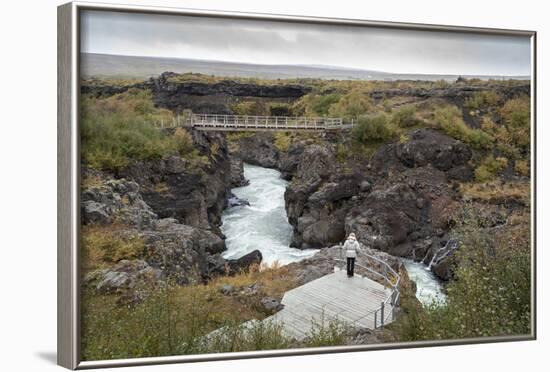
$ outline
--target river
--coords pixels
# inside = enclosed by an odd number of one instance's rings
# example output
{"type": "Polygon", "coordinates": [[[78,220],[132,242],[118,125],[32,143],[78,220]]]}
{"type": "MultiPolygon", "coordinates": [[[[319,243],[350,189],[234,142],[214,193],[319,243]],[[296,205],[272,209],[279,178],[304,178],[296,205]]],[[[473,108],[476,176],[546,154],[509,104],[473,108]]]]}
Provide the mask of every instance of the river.
{"type": "Polygon", "coordinates": [[[279,171],[252,165],[244,164],[244,177],[250,181],[249,185],[232,189],[232,191],[239,199],[248,201],[250,206],[237,206],[226,209],[222,215],[222,222],[221,229],[226,238],[227,251],[224,252],[224,258],[235,259],[240,257],[257,249],[262,253],[263,263],[272,264],[277,261],[280,265],[295,262],[314,255],[318,250],[314,249],[301,250],[290,247],[293,230],[287,219],[284,198],[284,193],[288,182],[282,179],[279,171]]]}
{"type": "MultiPolygon", "coordinates": [[[[292,236],[292,227],[288,222],[285,209],[284,194],[288,182],[282,179],[279,171],[252,165],[244,164],[244,177],[250,181],[249,185],[232,189],[232,191],[239,199],[248,201],[250,205],[238,206],[227,208],[222,215],[222,222],[221,229],[226,238],[226,245],[227,249],[224,253],[224,258],[231,259],[236,259],[257,249],[262,253],[264,263],[271,264],[277,262],[284,265],[293,262],[299,261],[315,254],[318,250],[314,249],[302,250],[289,247],[292,236]]],[[[446,301],[440,282],[424,264],[415,262],[411,260],[403,260],[410,277],[417,285],[417,298],[424,304],[428,304],[435,300],[440,303],[446,301]]]]}
{"type": "Polygon", "coordinates": [[[443,304],[446,300],[446,296],[442,289],[441,283],[429,269],[425,264],[408,259],[402,259],[407,271],[410,279],[415,282],[417,287],[416,296],[423,305],[428,305],[434,303],[443,304]]]}

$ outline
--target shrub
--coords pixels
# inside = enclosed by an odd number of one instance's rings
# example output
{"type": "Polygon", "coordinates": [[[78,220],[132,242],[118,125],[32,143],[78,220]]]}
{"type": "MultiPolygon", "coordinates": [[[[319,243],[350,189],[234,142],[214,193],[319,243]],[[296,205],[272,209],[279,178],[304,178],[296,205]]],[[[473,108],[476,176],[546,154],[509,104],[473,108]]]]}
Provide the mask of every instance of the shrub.
{"type": "Polygon", "coordinates": [[[530,146],[530,99],[526,95],[521,97],[509,100],[504,104],[500,111],[502,117],[510,135],[512,142],[517,146],[524,149],[528,149],[530,146]]]}
{"type": "Polygon", "coordinates": [[[354,90],[343,96],[338,102],[331,105],[328,114],[332,117],[340,117],[347,120],[353,119],[357,119],[359,116],[364,115],[372,111],[374,107],[370,97],[366,94],[358,90],[354,90]]]}
{"type": "Polygon", "coordinates": [[[235,115],[266,115],[267,113],[266,107],[263,103],[255,101],[243,101],[238,103],[231,105],[231,109],[235,115]]]}
{"type": "Polygon", "coordinates": [[[496,175],[498,173],[508,166],[508,160],[503,157],[499,157],[495,158],[489,154],[475,170],[475,177],[478,182],[485,182],[493,179],[496,175]]]}
{"type": "Polygon", "coordinates": [[[274,135],[274,144],[277,149],[283,152],[285,152],[289,149],[291,142],[292,144],[292,139],[289,133],[285,132],[277,131],[274,135]]]}
{"type": "Polygon", "coordinates": [[[401,128],[408,128],[416,125],[420,122],[416,116],[416,109],[412,106],[406,106],[394,112],[392,116],[392,122],[397,126],[401,128]]]}
{"type": "Polygon", "coordinates": [[[126,92],[106,98],[99,98],[83,97],[81,115],[81,144],[83,161],[90,167],[106,170],[116,170],[127,165],[131,159],[147,160],[160,158],[169,153],[175,152],[174,144],[171,138],[155,127],[153,123],[161,121],[168,122],[174,119],[172,113],[167,110],[154,108],[150,91],[131,89],[126,92]]]}
{"type": "Polygon", "coordinates": [[[491,147],[494,140],[492,136],[479,129],[473,129],[467,126],[463,120],[460,110],[455,106],[443,106],[436,109],[434,113],[434,118],[436,125],[442,129],[446,134],[454,138],[469,144],[478,149],[487,149],[491,147]]]}
{"type": "Polygon", "coordinates": [[[529,176],[530,175],[530,171],[529,162],[526,160],[518,160],[515,162],[515,166],[514,169],[521,175],[525,176],[529,176]]]}
{"type": "Polygon", "coordinates": [[[458,224],[454,233],[461,237],[460,249],[456,252],[458,265],[454,267],[454,278],[447,286],[447,300],[445,305],[422,308],[403,303],[405,315],[398,323],[397,328],[402,341],[433,340],[510,335],[524,335],[530,333],[531,297],[531,280],[530,227],[529,214],[515,216],[514,220],[500,229],[498,234],[491,228],[484,227],[484,218],[473,209],[467,212],[475,216],[458,224]]]}
{"type": "Polygon", "coordinates": [[[324,95],[309,93],[296,102],[293,106],[293,110],[295,115],[318,116],[327,116],[329,113],[329,108],[340,100],[341,94],[333,93],[324,95]]]}
{"type": "Polygon", "coordinates": [[[192,136],[190,135],[188,131],[182,128],[177,128],[172,136],[172,138],[175,148],[179,154],[183,156],[191,153],[194,149],[194,144],[192,136]]]}
{"type": "Polygon", "coordinates": [[[312,320],[312,324],[310,332],[306,336],[305,346],[310,347],[318,347],[340,345],[345,344],[347,331],[349,327],[346,323],[337,319],[333,319],[329,320],[325,319],[324,312],[322,312],[320,321],[316,321],[312,320]]]}
{"type": "Polygon", "coordinates": [[[352,131],[352,139],[358,143],[364,144],[388,141],[395,136],[397,132],[395,128],[388,120],[386,114],[378,114],[373,116],[361,116],[358,120],[352,131]]]}
{"type": "Polygon", "coordinates": [[[485,108],[498,105],[503,98],[495,91],[490,90],[488,91],[482,91],[476,92],[470,97],[466,98],[465,103],[464,101],[464,106],[470,109],[478,109],[485,108]]]}

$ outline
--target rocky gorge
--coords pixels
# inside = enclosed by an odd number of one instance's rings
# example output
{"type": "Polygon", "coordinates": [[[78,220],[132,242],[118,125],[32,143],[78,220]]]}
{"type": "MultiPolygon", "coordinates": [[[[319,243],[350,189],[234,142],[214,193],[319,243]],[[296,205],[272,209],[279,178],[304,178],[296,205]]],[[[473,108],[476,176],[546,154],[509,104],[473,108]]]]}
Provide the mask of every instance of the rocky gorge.
{"type": "MultiPolygon", "coordinates": [[[[423,88],[423,83],[403,83],[414,87],[395,88],[396,83],[348,93],[336,82],[259,82],[167,73],[143,82],[123,85],[83,83],[83,91],[94,109],[88,121],[94,125],[104,119],[109,125],[114,106],[125,114],[118,117],[113,143],[104,140],[88,150],[82,161],[81,223],[82,284],[97,323],[101,325],[102,309],[131,309],[121,321],[125,328],[136,311],[163,311],[160,302],[176,300],[178,315],[194,324],[205,307],[212,311],[201,332],[210,332],[225,324],[260,319],[280,310],[283,293],[333,272],[344,238],[354,231],[363,251],[388,263],[401,277],[402,312],[409,313],[421,308],[411,266],[424,273],[440,293],[453,284],[456,271],[460,266],[464,211],[475,210],[475,229],[493,232],[520,228],[517,222],[530,207],[524,190],[529,186],[529,152],[521,140],[522,128],[504,126],[506,110],[476,102],[496,100],[489,92],[498,91],[498,104],[515,100],[526,91],[523,84],[502,85],[495,89],[494,83],[423,88]],[[347,115],[347,111],[339,112],[339,103],[352,101],[351,108],[359,106],[368,113],[359,115],[356,128],[333,131],[219,132],[186,127],[169,128],[153,125],[160,119],[166,122],[187,112],[256,115],[347,115]],[[357,128],[370,130],[368,138],[358,136],[357,128]],[[130,143],[128,129],[140,129],[130,143]],[[263,228],[271,223],[281,226],[280,230],[263,228]],[[111,160],[103,152],[111,151],[111,160]]],[[[361,329],[347,336],[346,344],[392,341],[397,328],[365,334],[361,329]]],[[[374,274],[357,269],[362,274],[379,281],[374,274]]]]}

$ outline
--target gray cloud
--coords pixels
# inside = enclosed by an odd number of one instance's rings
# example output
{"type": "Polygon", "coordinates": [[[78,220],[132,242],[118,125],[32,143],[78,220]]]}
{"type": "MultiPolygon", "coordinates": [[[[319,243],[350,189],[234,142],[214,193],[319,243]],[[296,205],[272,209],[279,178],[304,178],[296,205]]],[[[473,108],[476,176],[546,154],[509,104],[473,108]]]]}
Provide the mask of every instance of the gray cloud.
{"type": "Polygon", "coordinates": [[[501,36],[425,31],[418,31],[364,27],[338,26],[197,17],[97,11],[85,11],[82,15],[81,48],[83,52],[129,55],[220,60],[248,63],[273,64],[304,64],[327,65],[402,73],[508,75],[530,75],[530,41],[528,37],[512,36],[501,36]]]}

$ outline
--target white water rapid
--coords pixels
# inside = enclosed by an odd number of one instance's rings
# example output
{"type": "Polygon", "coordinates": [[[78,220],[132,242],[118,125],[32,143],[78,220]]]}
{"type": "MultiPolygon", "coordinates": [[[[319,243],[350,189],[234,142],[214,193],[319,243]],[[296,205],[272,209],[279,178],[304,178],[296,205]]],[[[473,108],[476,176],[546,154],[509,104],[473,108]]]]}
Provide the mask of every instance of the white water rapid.
{"type": "Polygon", "coordinates": [[[226,238],[227,251],[223,254],[226,259],[236,259],[257,249],[262,253],[263,263],[272,264],[276,261],[283,265],[310,257],[318,251],[314,249],[303,250],[291,248],[292,226],[288,223],[285,209],[284,194],[287,182],[280,177],[280,173],[276,170],[244,164],[244,177],[250,181],[249,185],[233,189],[232,191],[239,199],[248,201],[250,205],[231,207],[225,210],[222,216],[222,224],[221,229],[226,238]]]}

